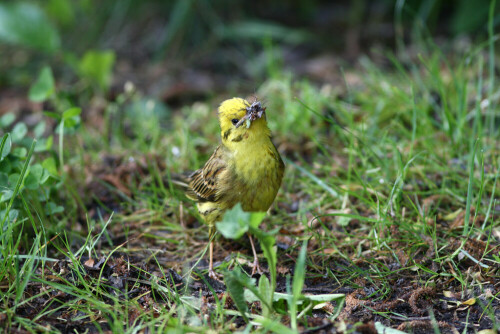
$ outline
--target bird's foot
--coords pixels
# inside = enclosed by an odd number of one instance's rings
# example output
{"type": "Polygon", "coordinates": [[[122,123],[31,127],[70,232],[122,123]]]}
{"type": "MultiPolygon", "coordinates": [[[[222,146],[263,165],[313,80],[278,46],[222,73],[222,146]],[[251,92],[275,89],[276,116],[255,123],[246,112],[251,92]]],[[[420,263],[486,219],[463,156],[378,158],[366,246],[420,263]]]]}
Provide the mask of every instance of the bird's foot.
{"type": "Polygon", "coordinates": [[[210,278],[217,281],[222,282],[223,276],[220,274],[216,273],[213,269],[209,269],[208,272],[209,279],[210,278]]]}
{"type": "Polygon", "coordinates": [[[255,258],[253,263],[249,266],[252,268],[251,276],[252,276],[256,273],[259,273],[257,274],[262,275],[264,273],[259,264],[259,262],[257,258],[255,258]]]}

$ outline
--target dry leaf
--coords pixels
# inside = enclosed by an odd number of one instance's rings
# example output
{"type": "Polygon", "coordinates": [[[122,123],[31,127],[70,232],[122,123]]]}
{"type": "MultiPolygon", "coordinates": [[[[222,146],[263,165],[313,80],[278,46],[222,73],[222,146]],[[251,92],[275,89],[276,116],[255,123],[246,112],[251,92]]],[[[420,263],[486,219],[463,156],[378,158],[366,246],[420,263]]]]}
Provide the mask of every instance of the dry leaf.
{"type": "Polygon", "coordinates": [[[446,297],[450,298],[454,298],[454,296],[453,292],[449,291],[443,291],[443,295],[446,297]]]}
{"type": "Polygon", "coordinates": [[[84,265],[91,268],[94,267],[95,261],[94,259],[90,258],[88,260],[84,262],[84,265]]]}
{"type": "Polygon", "coordinates": [[[468,305],[470,306],[475,304],[476,303],[476,299],[475,298],[471,298],[466,301],[461,303],[463,305],[468,305]]]}

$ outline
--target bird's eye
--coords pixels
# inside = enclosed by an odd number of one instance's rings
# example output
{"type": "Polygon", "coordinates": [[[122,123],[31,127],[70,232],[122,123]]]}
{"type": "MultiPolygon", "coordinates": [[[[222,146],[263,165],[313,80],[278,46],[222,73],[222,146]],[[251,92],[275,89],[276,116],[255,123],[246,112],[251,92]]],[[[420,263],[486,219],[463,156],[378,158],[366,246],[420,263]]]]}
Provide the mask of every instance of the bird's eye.
{"type": "Polygon", "coordinates": [[[233,125],[235,125],[240,121],[237,119],[232,119],[231,121],[233,125]]]}

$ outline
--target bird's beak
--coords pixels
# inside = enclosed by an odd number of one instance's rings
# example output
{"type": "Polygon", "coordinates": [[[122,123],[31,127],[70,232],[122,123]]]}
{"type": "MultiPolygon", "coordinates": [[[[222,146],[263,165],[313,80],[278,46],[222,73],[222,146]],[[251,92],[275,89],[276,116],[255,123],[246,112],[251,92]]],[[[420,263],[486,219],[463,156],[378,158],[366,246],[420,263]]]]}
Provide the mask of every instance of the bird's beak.
{"type": "Polygon", "coordinates": [[[241,126],[245,121],[248,121],[247,124],[247,128],[249,127],[248,123],[249,122],[250,122],[249,118],[247,116],[249,115],[245,115],[245,116],[241,118],[237,124],[234,126],[237,128],[241,126]]]}
{"type": "Polygon", "coordinates": [[[247,111],[246,115],[242,118],[240,120],[235,126],[237,128],[243,124],[244,123],[246,123],[246,127],[249,128],[252,122],[255,120],[262,118],[266,110],[266,107],[264,107],[257,109],[253,108],[248,110],[247,111]]]}

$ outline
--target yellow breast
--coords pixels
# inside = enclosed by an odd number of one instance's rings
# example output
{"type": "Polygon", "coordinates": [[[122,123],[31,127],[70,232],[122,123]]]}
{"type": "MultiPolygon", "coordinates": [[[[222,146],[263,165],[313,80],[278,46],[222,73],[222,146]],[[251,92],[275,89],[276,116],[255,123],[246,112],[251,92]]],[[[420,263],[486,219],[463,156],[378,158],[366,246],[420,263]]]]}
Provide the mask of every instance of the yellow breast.
{"type": "Polygon", "coordinates": [[[280,186],[283,174],[284,165],[272,143],[268,140],[269,142],[262,145],[254,145],[246,150],[242,150],[235,152],[234,167],[234,172],[241,190],[239,195],[242,206],[245,211],[267,211],[271,205],[275,198],[280,186]]]}

